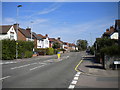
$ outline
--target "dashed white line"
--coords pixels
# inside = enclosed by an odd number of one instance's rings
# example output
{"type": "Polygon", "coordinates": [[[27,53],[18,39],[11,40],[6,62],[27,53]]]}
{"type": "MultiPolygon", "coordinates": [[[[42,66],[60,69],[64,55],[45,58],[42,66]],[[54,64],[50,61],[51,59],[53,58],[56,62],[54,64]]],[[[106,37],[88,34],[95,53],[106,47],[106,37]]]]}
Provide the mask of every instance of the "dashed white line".
{"type": "Polygon", "coordinates": [[[73,89],[75,86],[76,85],[71,85],[67,88],[69,89],[73,89]]]}
{"type": "Polygon", "coordinates": [[[3,80],[12,76],[5,76],[7,77],[0,78],[0,80],[3,80]]]}
{"type": "Polygon", "coordinates": [[[4,62],[0,63],[1,64],[7,64],[18,63],[16,62],[4,62]]]}
{"type": "Polygon", "coordinates": [[[74,77],[74,80],[78,80],[78,77],[74,77]]]}
{"type": "Polygon", "coordinates": [[[30,70],[30,71],[44,66],[46,65],[42,65],[31,69],[30,70]]]}
{"type": "Polygon", "coordinates": [[[25,64],[27,65],[23,65],[18,67],[11,68],[11,69],[15,69],[25,67],[30,65],[32,64],[25,64]]]}
{"type": "Polygon", "coordinates": [[[78,74],[74,75],[77,77],[80,75],[78,74]]]}
{"type": "Polygon", "coordinates": [[[76,84],[77,82],[78,81],[74,80],[70,83],[72,84],[76,84]]]}
{"type": "Polygon", "coordinates": [[[80,76],[81,72],[77,72],[74,77],[74,78],[68,88],[69,89],[74,89],[76,84],[77,84],[78,78],[79,80],[79,74],[80,76]]]}

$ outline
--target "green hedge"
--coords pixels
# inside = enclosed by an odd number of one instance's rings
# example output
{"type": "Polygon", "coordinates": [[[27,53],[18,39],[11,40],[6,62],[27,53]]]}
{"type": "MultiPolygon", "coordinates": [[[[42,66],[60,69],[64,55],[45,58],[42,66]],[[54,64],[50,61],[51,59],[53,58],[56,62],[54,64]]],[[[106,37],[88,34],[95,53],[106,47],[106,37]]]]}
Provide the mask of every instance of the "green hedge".
{"type": "Polygon", "coordinates": [[[54,49],[52,48],[36,48],[35,51],[36,52],[40,55],[53,55],[54,53],[54,49]]]}
{"type": "MultiPolygon", "coordinates": [[[[5,60],[11,60],[16,58],[16,41],[14,40],[4,39],[6,40],[2,40],[2,59],[5,60]]],[[[27,57],[32,57],[32,52],[34,45],[34,43],[30,41],[18,41],[18,45],[17,43],[18,47],[17,49],[18,51],[18,58],[27,58],[25,57],[29,58],[27,57]]]]}
{"type": "Polygon", "coordinates": [[[16,41],[15,40],[11,40],[7,39],[9,40],[5,39],[7,40],[2,40],[2,58],[3,60],[6,59],[4,60],[8,59],[6,60],[15,59],[16,55],[16,41]]]}
{"type": "Polygon", "coordinates": [[[54,49],[52,48],[47,48],[47,50],[46,54],[49,55],[53,55],[54,53],[54,49]]]}
{"type": "MultiPolygon", "coordinates": [[[[30,52],[33,51],[34,44],[32,43],[34,42],[28,41],[18,41],[18,58],[24,58],[25,57],[26,59],[25,52],[26,54],[26,50],[27,52],[30,51],[30,52]]],[[[33,55],[29,56],[32,57],[32,56],[33,55]]]]}
{"type": "Polygon", "coordinates": [[[100,52],[101,53],[103,53],[110,56],[120,56],[120,46],[116,45],[111,45],[113,46],[106,47],[101,49],[100,52]]]}

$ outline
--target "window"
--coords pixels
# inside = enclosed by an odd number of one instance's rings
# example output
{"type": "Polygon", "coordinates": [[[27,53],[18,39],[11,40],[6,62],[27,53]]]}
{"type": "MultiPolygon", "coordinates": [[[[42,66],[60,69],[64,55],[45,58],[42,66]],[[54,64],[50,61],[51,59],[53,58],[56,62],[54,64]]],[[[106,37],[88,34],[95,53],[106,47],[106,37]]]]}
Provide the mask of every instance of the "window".
{"type": "Polygon", "coordinates": [[[14,39],[14,32],[10,32],[10,38],[11,40],[14,39]]]}

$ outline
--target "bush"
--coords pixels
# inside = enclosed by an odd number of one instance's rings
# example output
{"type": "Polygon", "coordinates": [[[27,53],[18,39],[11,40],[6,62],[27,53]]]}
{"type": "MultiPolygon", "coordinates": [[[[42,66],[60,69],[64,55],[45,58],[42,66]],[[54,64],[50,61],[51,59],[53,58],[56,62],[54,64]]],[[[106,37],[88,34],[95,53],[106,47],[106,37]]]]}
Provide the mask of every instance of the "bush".
{"type": "MultiPolygon", "coordinates": [[[[16,41],[15,40],[5,39],[6,40],[2,40],[2,59],[5,60],[11,60],[16,58],[16,41]]],[[[18,45],[17,43],[18,47],[17,49],[18,51],[18,58],[22,58],[27,57],[25,55],[27,54],[25,54],[27,50],[28,51],[32,52],[34,46],[33,42],[29,41],[18,41],[18,45]]]]}
{"type": "Polygon", "coordinates": [[[36,52],[40,55],[46,55],[47,49],[48,48],[36,48],[35,51],[36,52]]]}
{"type": "Polygon", "coordinates": [[[93,46],[91,47],[90,48],[90,54],[94,55],[94,52],[95,50],[93,46]]]}
{"type": "Polygon", "coordinates": [[[106,47],[101,49],[100,52],[110,56],[120,56],[120,46],[116,45],[111,45],[113,46],[106,47]]]}
{"type": "Polygon", "coordinates": [[[2,59],[5,60],[10,60],[11,58],[11,60],[15,59],[16,55],[16,44],[15,40],[5,39],[7,40],[2,40],[2,59]]]}
{"type": "Polygon", "coordinates": [[[47,50],[46,54],[49,55],[53,55],[54,53],[54,49],[52,48],[47,48],[47,50]]]}
{"type": "Polygon", "coordinates": [[[34,44],[32,43],[34,42],[28,41],[18,41],[18,58],[24,58],[25,56],[25,52],[28,51],[33,51],[34,44]]]}
{"type": "Polygon", "coordinates": [[[27,58],[31,58],[33,54],[33,52],[31,51],[26,51],[25,54],[25,56],[23,57],[27,58]]]}

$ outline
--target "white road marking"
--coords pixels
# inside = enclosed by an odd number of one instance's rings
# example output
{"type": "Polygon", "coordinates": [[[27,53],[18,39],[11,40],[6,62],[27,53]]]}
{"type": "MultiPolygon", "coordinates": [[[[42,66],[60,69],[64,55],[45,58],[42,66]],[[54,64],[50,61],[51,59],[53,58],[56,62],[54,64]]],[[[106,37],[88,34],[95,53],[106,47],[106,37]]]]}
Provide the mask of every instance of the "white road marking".
{"type": "Polygon", "coordinates": [[[0,63],[1,64],[7,64],[18,63],[16,62],[4,62],[0,63]]]}
{"type": "Polygon", "coordinates": [[[74,80],[70,83],[72,84],[76,84],[78,82],[74,80]]]}
{"type": "Polygon", "coordinates": [[[79,80],[79,74],[80,76],[81,72],[77,72],[74,77],[74,78],[68,88],[69,89],[74,89],[76,84],[77,84],[78,78],[79,80]]]}
{"type": "Polygon", "coordinates": [[[0,78],[0,80],[3,80],[12,76],[5,76],[7,77],[0,78]]]}
{"type": "Polygon", "coordinates": [[[82,74],[80,73],[82,72],[77,72],[78,75],[82,74]]]}
{"type": "Polygon", "coordinates": [[[45,66],[46,65],[43,65],[30,69],[31,70],[29,71],[34,70],[41,67],[45,66]]]}
{"type": "Polygon", "coordinates": [[[78,80],[79,77],[74,77],[74,80],[78,80]]]}
{"type": "Polygon", "coordinates": [[[71,85],[67,88],[69,89],[73,89],[75,86],[76,85],[71,85]]]}
{"type": "Polygon", "coordinates": [[[11,68],[11,69],[15,69],[25,67],[30,65],[32,64],[25,64],[27,65],[23,65],[18,67],[11,68]]]}
{"type": "Polygon", "coordinates": [[[77,77],[80,75],[78,74],[74,75],[77,77]]]}

